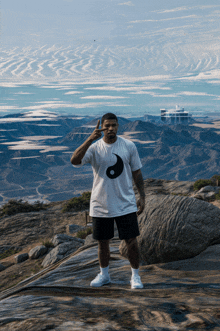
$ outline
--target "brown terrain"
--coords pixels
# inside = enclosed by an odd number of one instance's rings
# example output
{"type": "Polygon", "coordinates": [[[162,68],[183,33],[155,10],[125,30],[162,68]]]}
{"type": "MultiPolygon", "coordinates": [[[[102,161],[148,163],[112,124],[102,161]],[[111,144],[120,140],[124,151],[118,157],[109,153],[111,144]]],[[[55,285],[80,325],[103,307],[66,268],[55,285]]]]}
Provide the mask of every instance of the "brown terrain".
{"type": "MultiPolygon", "coordinates": [[[[89,284],[99,270],[97,255],[97,243],[92,241],[66,258],[44,269],[41,264],[44,257],[34,260],[29,259],[16,265],[15,260],[16,253],[0,261],[7,268],[0,273],[0,312],[0,330],[61,330],[191,330],[220,330],[220,262],[219,257],[220,245],[211,246],[195,258],[185,260],[140,266],[140,274],[144,286],[143,290],[130,290],[130,266],[128,261],[120,255],[118,248],[120,243],[119,238],[114,238],[111,242],[111,251],[110,272],[112,283],[101,288],[91,288],[89,284]]],[[[28,253],[30,249],[51,238],[57,233],[66,233],[66,224],[76,224],[86,227],[85,212],[61,213],[64,202],[50,204],[47,210],[20,214],[1,218],[0,247],[8,245],[21,253],[28,253]]],[[[158,180],[145,180],[146,194],[158,194],[193,195],[192,182],[185,182],[158,180]]],[[[211,203],[220,209],[220,204],[217,200],[211,203]]]]}
{"type": "MultiPolygon", "coordinates": [[[[37,212],[23,213],[12,216],[4,217],[1,221],[0,243],[0,247],[9,244],[9,246],[14,248],[17,252],[4,259],[0,260],[0,263],[7,267],[0,275],[0,292],[15,285],[21,281],[33,275],[43,269],[41,264],[45,256],[42,257],[36,260],[29,259],[24,262],[17,264],[15,262],[15,256],[24,253],[28,253],[32,248],[42,244],[42,242],[49,240],[57,234],[66,233],[66,225],[71,224],[76,224],[86,228],[86,221],[85,212],[72,212],[62,213],[61,211],[65,203],[66,202],[60,202],[56,203],[50,203],[48,209],[37,212]]],[[[76,233],[72,235],[76,237],[76,233]]]]}

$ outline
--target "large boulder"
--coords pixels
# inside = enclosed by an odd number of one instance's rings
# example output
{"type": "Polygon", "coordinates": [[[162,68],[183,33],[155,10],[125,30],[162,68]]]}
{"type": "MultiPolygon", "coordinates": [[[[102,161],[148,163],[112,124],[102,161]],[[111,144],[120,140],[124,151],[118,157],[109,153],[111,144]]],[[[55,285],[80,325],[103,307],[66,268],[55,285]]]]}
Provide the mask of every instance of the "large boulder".
{"type": "MultiPolygon", "coordinates": [[[[179,196],[163,195],[150,195],[146,197],[146,204],[144,212],[138,218],[140,234],[137,238],[140,254],[142,264],[152,264],[164,262],[175,261],[194,257],[202,252],[209,246],[220,243],[220,209],[207,202],[193,198],[179,196]]],[[[127,257],[126,243],[122,241],[119,248],[121,255],[127,257]]]]}

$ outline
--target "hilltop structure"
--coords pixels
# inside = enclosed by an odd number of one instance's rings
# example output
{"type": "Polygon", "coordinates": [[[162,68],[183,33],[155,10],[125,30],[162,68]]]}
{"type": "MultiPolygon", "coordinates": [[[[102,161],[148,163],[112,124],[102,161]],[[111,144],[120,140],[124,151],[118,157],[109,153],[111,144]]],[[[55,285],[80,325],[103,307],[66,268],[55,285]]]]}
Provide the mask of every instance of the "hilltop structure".
{"type": "Polygon", "coordinates": [[[160,109],[161,113],[161,121],[164,122],[172,124],[179,124],[179,123],[183,124],[187,124],[191,118],[191,114],[190,116],[189,113],[184,110],[184,108],[180,108],[177,104],[176,109],[172,109],[166,110],[168,109],[160,109]]]}

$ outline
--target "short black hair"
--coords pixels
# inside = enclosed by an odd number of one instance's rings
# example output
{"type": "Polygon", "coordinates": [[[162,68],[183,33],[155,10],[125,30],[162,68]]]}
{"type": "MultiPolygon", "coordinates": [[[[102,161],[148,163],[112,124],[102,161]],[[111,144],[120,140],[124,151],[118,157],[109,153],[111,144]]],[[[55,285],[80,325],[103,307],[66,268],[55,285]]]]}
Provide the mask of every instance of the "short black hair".
{"type": "Polygon", "coordinates": [[[117,122],[118,124],[118,119],[116,115],[112,113],[106,113],[106,114],[102,116],[101,123],[102,126],[104,122],[104,121],[110,119],[115,119],[117,122]]]}

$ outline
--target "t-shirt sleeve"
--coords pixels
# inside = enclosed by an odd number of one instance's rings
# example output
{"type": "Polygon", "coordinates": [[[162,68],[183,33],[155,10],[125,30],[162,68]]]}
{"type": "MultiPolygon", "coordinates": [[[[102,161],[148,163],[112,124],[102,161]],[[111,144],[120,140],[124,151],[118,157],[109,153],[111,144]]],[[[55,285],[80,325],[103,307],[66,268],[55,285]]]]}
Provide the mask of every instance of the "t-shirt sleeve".
{"type": "Polygon", "coordinates": [[[79,165],[73,165],[74,167],[79,168],[85,164],[90,163],[91,165],[93,154],[93,148],[91,145],[86,152],[79,165]]]}
{"type": "Polygon", "coordinates": [[[130,161],[131,171],[135,171],[140,169],[141,167],[142,169],[142,164],[138,153],[137,148],[134,143],[133,143],[131,147],[131,156],[130,161]]]}

